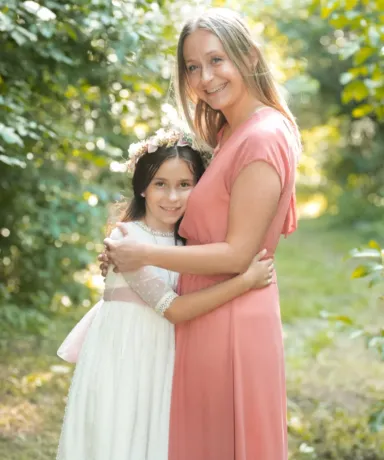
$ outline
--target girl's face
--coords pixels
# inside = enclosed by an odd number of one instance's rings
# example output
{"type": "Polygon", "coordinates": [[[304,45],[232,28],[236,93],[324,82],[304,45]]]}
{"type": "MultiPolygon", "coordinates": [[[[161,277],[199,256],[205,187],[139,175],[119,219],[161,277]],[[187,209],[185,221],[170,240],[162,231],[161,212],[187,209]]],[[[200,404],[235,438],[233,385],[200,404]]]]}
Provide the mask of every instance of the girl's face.
{"type": "Polygon", "coordinates": [[[197,29],[185,39],[184,43],[183,52],[188,81],[190,86],[199,99],[204,101],[216,110],[220,110],[225,115],[244,100],[248,94],[247,88],[239,71],[229,58],[224,50],[222,43],[217,36],[206,30],[197,29]]]}
{"type": "Polygon", "coordinates": [[[153,229],[163,231],[173,231],[176,223],[183,215],[185,211],[188,198],[195,184],[195,178],[189,167],[188,163],[178,158],[172,158],[164,162],[158,170],[150,183],[144,193],[146,204],[146,223],[153,229]]]}

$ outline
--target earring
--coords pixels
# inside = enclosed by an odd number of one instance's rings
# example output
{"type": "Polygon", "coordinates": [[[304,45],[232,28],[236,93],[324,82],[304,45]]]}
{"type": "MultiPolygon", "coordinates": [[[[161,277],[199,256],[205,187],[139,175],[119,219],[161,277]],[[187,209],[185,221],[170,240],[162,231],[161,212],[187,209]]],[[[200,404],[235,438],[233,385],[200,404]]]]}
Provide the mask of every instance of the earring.
{"type": "Polygon", "coordinates": [[[145,197],[145,193],[141,193],[141,196],[144,197],[145,197]]]}

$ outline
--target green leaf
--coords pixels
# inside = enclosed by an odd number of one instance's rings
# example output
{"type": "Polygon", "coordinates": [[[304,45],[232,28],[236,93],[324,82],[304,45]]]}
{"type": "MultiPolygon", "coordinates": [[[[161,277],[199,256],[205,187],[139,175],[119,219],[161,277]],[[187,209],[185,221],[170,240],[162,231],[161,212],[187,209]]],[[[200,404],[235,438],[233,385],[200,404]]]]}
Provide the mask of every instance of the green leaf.
{"type": "Polygon", "coordinates": [[[359,80],[355,80],[346,85],[342,94],[342,99],[343,103],[347,103],[353,100],[360,101],[368,97],[369,93],[368,89],[367,88],[363,82],[359,80]]]}
{"type": "Polygon", "coordinates": [[[70,24],[66,23],[62,25],[64,29],[67,33],[70,38],[75,41],[78,39],[78,36],[76,31],[70,24]]]}
{"type": "Polygon", "coordinates": [[[354,56],[354,63],[357,67],[358,66],[364,63],[368,58],[372,56],[376,53],[376,49],[368,47],[362,47],[354,56]]]}
{"type": "Polygon", "coordinates": [[[370,271],[368,267],[363,265],[359,265],[361,266],[356,267],[351,276],[352,279],[360,278],[365,277],[368,275],[369,275],[370,271]]]}
{"type": "Polygon", "coordinates": [[[359,1],[360,0],[345,0],[345,6],[346,10],[353,10],[357,5],[359,1]]]}
{"type": "Polygon", "coordinates": [[[368,284],[368,287],[371,288],[376,285],[381,284],[383,281],[383,277],[382,273],[374,273],[371,278],[368,284]]]}
{"type": "Polygon", "coordinates": [[[328,317],[334,321],[338,321],[348,325],[354,325],[354,321],[348,316],[344,315],[336,315],[334,316],[328,317]]]}
{"type": "Polygon", "coordinates": [[[56,61],[61,62],[62,62],[69,65],[73,65],[74,63],[73,59],[70,58],[64,54],[61,50],[57,49],[52,49],[50,52],[51,55],[56,61]]]}
{"type": "Polygon", "coordinates": [[[37,35],[22,27],[18,26],[16,30],[21,34],[25,36],[29,41],[36,42],[38,39],[37,35]]]}
{"type": "Polygon", "coordinates": [[[0,13],[0,31],[2,32],[11,30],[13,26],[11,21],[10,18],[1,12],[0,13]]]}
{"type": "Polygon", "coordinates": [[[16,158],[3,155],[0,154],[0,162],[1,162],[10,166],[17,166],[21,168],[25,168],[26,167],[26,163],[16,158]]]}
{"type": "Polygon", "coordinates": [[[348,18],[344,15],[334,15],[329,21],[330,25],[336,29],[342,29],[348,26],[349,22],[348,18]]]}
{"type": "Polygon", "coordinates": [[[384,402],[382,402],[380,406],[370,415],[369,420],[369,426],[372,432],[377,433],[381,431],[384,427],[384,402]]]}
{"type": "Polygon", "coordinates": [[[378,242],[374,240],[370,240],[368,244],[369,247],[373,249],[378,249],[376,250],[381,251],[381,247],[378,242]]]}
{"type": "Polygon", "coordinates": [[[353,109],[352,114],[355,118],[361,118],[371,113],[374,109],[374,107],[372,105],[368,104],[363,104],[353,109]]]}
{"type": "Polygon", "coordinates": [[[321,9],[321,18],[323,19],[327,19],[332,13],[334,11],[340,6],[340,2],[341,1],[337,0],[330,1],[329,0],[327,1],[322,2],[321,9]]]}
{"type": "Polygon", "coordinates": [[[27,38],[18,31],[17,30],[13,30],[10,34],[13,39],[19,46],[23,46],[27,41],[27,38]]]}
{"type": "Polygon", "coordinates": [[[16,144],[20,146],[21,147],[24,145],[21,137],[17,134],[13,128],[9,127],[6,126],[0,123],[0,135],[4,140],[6,143],[11,144],[16,144]]]}

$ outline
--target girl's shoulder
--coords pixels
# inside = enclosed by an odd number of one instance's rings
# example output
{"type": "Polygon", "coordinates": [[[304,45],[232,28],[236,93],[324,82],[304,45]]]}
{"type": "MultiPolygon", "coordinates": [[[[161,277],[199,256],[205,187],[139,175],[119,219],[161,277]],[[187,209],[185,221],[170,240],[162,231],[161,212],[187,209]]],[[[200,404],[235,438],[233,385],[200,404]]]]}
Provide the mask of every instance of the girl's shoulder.
{"type": "MultiPolygon", "coordinates": [[[[153,244],[168,245],[175,245],[175,239],[174,232],[165,232],[157,231],[150,229],[147,225],[140,221],[123,222],[121,225],[126,231],[128,235],[136,240],[141,242],[153,244]]],[[[118,226],[111,231],[110,238],[115,239],[120,239],[124,237],[118,226]]]]}
{"type": "MultiPolygon", "coordinates": [[[[135,238],[140,238],[143,232],[138,225],[134,222],[124,222],[120,225],[127,231],[129,236],[131,236],[135,238]]],[[[110,238],[116,240],[124,238],[122,237],[124,236],[119,227],[114,227],[110,234],[110,238]]]]}

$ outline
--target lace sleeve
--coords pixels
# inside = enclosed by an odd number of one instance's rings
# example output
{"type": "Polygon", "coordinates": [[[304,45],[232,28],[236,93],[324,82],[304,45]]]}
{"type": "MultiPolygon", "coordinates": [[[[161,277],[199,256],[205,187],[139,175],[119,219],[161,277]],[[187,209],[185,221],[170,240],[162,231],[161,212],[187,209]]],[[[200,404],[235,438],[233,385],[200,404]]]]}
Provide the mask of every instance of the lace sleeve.
{"type": "Polygon", "coordinates": [[[122,274],[128,284],[143,300],[146,303],[158,313],[163,316],[165,311],[169,308],[172,302],[178,295],[157,275],[152,267],[146,266],[135,272],[127,272],[122,274]]]}

